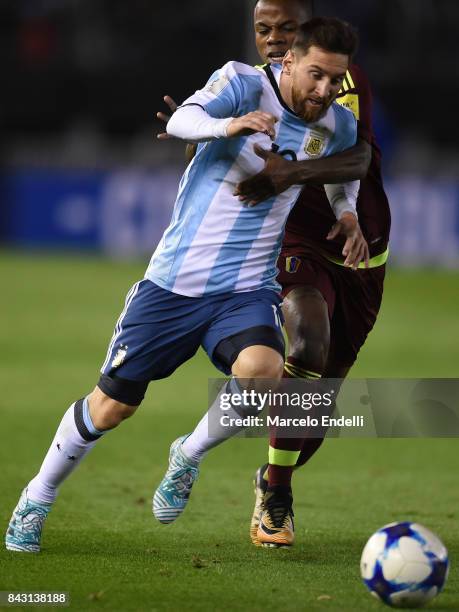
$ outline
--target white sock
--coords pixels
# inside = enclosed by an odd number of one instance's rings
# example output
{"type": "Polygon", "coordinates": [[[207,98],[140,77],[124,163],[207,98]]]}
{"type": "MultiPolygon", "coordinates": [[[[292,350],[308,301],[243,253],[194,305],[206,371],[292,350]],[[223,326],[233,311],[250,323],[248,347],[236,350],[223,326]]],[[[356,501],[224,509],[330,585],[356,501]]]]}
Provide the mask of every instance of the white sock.
{"type": "Polygon", "coordinates": [[[49,449],[42,464],[39,472],[30,482],[27,487],[29,497],[37,502],[52,503],[56,499],[58,486],[70,475],[83,458],[93,447],[104,432],[97,430],[94,426],[90,417],[87,397],[71,405],[64,415],[49,449]]]}
{"type": "MultiPolygon", "coordinates": [[[[242,431],[246,427],[232,425],[224,426],[220,425],[218,415],[221,415],[220,400],[222,393],[232,393],[239,394],[242,390],[235,378],[233,378],[225,384],[212,405],[189,436],[185,440],[182,444],[182,450],[187,457],[197,462],[201,461],[206,452],[242,431]],[[211,424],[212,437],[209,437],[209,419],[211,424]]],[[[241,418],[243,415],[240,407],[238,412],[231,406],[224,414],[231,418],[241,418]]]]}

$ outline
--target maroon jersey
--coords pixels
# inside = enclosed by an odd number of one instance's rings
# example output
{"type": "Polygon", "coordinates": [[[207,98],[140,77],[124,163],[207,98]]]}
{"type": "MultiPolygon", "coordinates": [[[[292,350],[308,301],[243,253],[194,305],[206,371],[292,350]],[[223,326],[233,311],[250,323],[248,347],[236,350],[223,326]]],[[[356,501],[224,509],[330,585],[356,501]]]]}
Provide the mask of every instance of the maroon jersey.
{"type": "MultiPolygon", "coordinates": [[[[383,186],[381,172],[381,152],[375,140],[372,124],[372,95],[368,79],[359,66],[352,65],[347,73],[336,101],[353,111],[358,121],[358,135],[372,146],[372,158],[367,176],[361,182],[357,205],[360,226],[368,243],[371,257],[379,255],[387,249],[390,229],[390,213],[388,201],[383,186]]],[[[300,256],[302,246],[318,249],[328,256],[342,260],[342,250],[345,240],[343,236],[331,241],[326,240],[326,236],[336,220],[322,186],[306,185],[300,195],[288,218],[282,250],[283,255],[294,254],[300,256]]]]}

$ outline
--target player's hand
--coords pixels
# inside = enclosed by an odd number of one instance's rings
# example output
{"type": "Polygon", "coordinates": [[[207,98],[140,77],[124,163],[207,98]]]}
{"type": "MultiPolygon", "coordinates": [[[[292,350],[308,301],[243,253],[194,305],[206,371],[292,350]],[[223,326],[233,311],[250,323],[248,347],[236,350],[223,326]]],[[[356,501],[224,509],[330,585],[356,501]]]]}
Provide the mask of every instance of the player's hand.
{"type": "Polygon", "coordinates": [[[345,236],[346,240],[342,253],[345,258],[344,265],[357,271],[360,262],[364,261],[366,269],[369,267],[369,250],[368,245],[363,235],[356,216],[349,212],[345,212],[337,222],[335,223],[327,236],[327,240],[332,240],[339,235],[345,236]]]}
{"type": "Polygon", "coordinates": [[[227,137],[234,137],[253,134],[258,132],[267,134],[273,141],[275,137],[274,125],[278,119],[271,114],[260,111],[254,111],[242,116],[234,119],[230,122],[227,128],[227,137]]]}
{"type": "MultiPolygon", "coordinates": [[[[173,114],[177,108],[177,104],[170,96],[166,95],[163,99],[168,106],[170,110],[171,114],[173,114]]],[[[157,118],[166,123],[170,120],[170,116],[160,111],[156,113],[157,118]]],[[[169,139],[174,138],[166,132],[162,132],[157,134],[157,138],[161,140],[169,139]]]]}
{"type": "Polygon", "coordinates": [[[254,152],[265,161],[265,166],[261,172],[237,184],[236,188],[233,195],[238,196],[239,200],[246,203],[250,207],[254,206],[263,201],[273,196],[280,194],[294,184],[293,177],[293,162],[285,160],[282,156],[271,151],[267,150],[256,144],[254,147],[254,152]]]}

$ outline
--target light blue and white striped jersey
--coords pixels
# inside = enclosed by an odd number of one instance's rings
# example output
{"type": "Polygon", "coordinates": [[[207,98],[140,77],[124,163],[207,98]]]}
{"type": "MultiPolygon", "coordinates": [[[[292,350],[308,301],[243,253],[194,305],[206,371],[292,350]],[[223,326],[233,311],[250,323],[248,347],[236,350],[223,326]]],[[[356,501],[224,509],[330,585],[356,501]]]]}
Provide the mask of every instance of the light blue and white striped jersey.
{"type": "MultiPolygon", "coordinates": [[[[151,259],[145,276],[161,287],[177,294],[193,297],[231,292],[243,292],[266,288],[278,291],[276,263],[281,245],[286,219],[300,192],[302,186],[293,186],[281,194],[252,207],[244,206],[233,194],[236,184],[262,170],[264,163],[252,150],[256,143],[268,150],[273,144],[267,135],[258,133],[249,136],[219,139],[200,144],[195,157],[181,179],[171,221],[151,259]]],[[[203,107],[209,115],[215,118],[237,117],[259,109],[278,117],[274,150],[290,159],[310,159],[333,154],[353,146],[356,141],[356,121],[352,112],[335,103],[331,105],[324,117],[315,123],[307,124],[283,103],[278,87],[282,66],[260,69],[236,62],[229,62],[213,75],[206,86],[187,99],[184,104],[197,104],[203,107]]]]}

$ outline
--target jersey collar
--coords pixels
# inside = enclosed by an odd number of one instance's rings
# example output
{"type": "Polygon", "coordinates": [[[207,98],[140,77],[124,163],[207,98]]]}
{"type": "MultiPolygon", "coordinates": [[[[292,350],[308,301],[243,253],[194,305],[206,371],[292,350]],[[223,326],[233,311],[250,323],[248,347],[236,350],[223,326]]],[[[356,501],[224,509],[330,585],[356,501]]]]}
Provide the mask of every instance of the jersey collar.
{"type": "Polygon", "coordinates": [[[296,117],[298,117],[297,113],[290,108],[286,103],[282,97],[280,91],[278,83],[276,77],[273,72],[270,65],[266,64],[263,68],[270,82],[279,101],[283,108],[296,117]]]}

